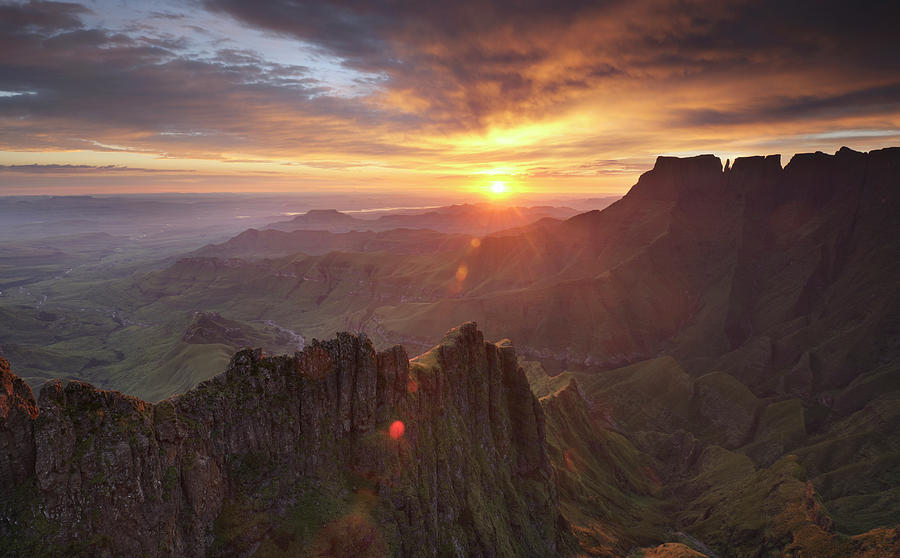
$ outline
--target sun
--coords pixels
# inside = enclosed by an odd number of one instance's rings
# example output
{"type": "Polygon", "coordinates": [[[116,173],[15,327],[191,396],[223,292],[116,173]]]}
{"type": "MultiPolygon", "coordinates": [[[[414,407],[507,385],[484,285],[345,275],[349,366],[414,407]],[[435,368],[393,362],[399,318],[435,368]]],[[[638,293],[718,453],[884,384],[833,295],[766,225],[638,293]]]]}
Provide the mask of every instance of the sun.
{"type": "Polygon", "coordinates": [[[499,176],[492,179],[473,186],[473,188],[490,201],[499,202],[517,194],[518,190],[518,184],[516,180],[503,177],[504,179],[498,181],[499,176]]]}

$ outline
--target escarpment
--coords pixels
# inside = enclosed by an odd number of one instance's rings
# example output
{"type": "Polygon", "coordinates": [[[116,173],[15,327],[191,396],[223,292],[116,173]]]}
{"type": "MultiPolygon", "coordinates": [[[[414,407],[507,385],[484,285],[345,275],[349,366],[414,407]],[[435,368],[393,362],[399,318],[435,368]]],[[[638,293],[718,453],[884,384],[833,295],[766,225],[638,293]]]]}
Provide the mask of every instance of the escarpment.
{"type": "Polygon", "coordinates": [[[401,346],[377,355],[367,338],[344,333],[329,341],[315,342],[294,356],[263,357],[260,351],[244,350],[234,355],[226,372],[188,392],[154,404],[79,382],[50,382],[42,388],[36,404],[29,388],[0,360],[0,534],[2,555],[185,556],[305,555],[318,553],[360,556],[473,556],[554,555],[561,536],[555,477],[547,456],[543,413],[510,347],[486,343],[473,322],[450,331],[439,346],[410,362],[401,346]],[[398,420],[404,428],[389,428],[398,420]]]}

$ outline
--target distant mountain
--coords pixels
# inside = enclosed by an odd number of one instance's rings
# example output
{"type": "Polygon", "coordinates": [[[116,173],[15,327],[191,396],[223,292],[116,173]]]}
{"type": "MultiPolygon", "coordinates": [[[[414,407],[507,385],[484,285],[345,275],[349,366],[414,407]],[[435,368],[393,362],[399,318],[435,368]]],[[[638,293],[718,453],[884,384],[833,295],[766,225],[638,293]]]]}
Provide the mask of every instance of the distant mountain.
{"type": "Polygon", "coordinates": [[[274,258],[300,254],[319,255],[334,251],[353,252],[382,252],[411,255],[453,251],[469,246],[475,237],[469,235],[440,233],[425,229],[392,229],[380,232],[354,231],[343,233],[334,233],[322,230],[296,230],[291,232],[249,229],[221,244],[208,245],[190,254],[195,257],[241,258],[251,259],[274,258]]]}
{"type": "Polygon", "coordinates": [[[357,228],[362,220],[333,209],[312,209],[303,214],[298,215],[287,221],[273,223],[265,227],[269,229],[289,231],[306,229],[317,230],[323,230],[335,232],[345,232],[355,230],[364,230],[357,228]]]}
{"type": "Polygon", "coordinates": [[[273,223],[264,228],[289,232],[297,230],[322,230],[339,233],[353,231],[382,231],[401,228],[410,229],[425,229],[448,233],[458,233],[479,236],[502,230],[525,225],[544,218],[564,219],[576,214],[576,210],[566,207],[537,206],[533,207],[510,207],[486,203],[447,206],[418,214],[389,214],[373,219],[363,219],[333,210],[312,210],[286,221],[273,223]]]}

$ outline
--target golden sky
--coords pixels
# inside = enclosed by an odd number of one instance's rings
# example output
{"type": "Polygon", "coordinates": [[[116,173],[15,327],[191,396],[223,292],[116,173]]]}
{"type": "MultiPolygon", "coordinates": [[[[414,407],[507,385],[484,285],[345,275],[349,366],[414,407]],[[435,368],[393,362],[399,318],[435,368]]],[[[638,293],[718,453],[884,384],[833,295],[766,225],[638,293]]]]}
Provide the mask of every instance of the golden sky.
{"type": "Polygon", "coordinates": [[[89,2],[0,2],[0,194],[141,192],[378,190],[428,192],[486,190],[499,181],[515,192],[622,193],[661,155],[717,154],[723,159],[758,154],[827,151],[846,145],[861,151],[900,143],[900,45],[897,3],[654,0],[583,2],[475,2],[351,1],[331,2],[223,0],[147,2],[100,0],[89,2]]]}

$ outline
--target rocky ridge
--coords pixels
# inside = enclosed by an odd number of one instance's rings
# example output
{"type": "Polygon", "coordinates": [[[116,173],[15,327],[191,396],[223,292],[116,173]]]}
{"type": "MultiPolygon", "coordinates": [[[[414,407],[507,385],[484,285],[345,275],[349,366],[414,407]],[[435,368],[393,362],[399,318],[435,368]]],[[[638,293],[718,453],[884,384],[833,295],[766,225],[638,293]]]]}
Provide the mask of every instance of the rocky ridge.
{"type": "Polygon", "coordinates": [[[293,356],[264,357],[257,349],[235,353],[226,372],[188,392],[154,404],[79,382],[47,382],[35,403],[30,388],[0,358],[0,535],[3,555],[182,556],[226,556],[308,554],[371,556],[475,556],[554,555],[565,536],[558,509],[555,475],[547,456],[543,413],[510,346],[488,344],[472,322],[450,331],[438,347],[411,361],[400,346],[376,354],[368,339],[344,333],[329,341],[315,342],[293,356]],[[402,435],[389,428],[396,420],[403,423],[402,435]]]}

